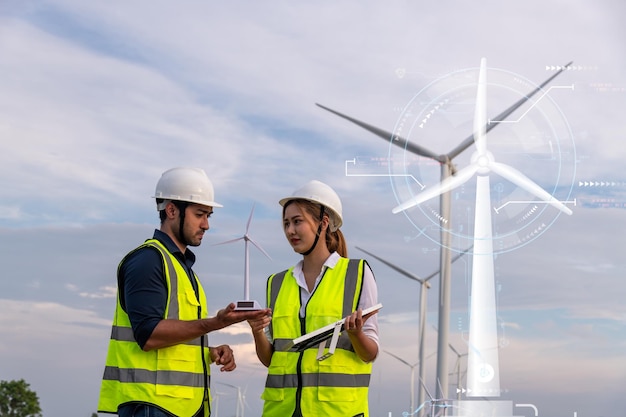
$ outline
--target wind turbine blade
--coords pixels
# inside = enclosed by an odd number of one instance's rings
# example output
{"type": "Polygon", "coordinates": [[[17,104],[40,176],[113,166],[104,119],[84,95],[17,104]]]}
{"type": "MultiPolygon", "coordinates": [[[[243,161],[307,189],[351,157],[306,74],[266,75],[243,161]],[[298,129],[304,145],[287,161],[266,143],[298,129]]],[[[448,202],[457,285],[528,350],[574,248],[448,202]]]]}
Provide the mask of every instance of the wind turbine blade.
{"type": "Polygon", "coordinates": [[[462,355],[450,344],[449,345],[450,349],[459,357],[462,355]]]}
{"type": "Polygon", "coordinates": [[[406,139],[389,132],[356,119],[324,106],[320,104],[316,103],[317,106],[351,122],[363,128],[387,141],[393,139],[392,143],[395,145],[407,150],[412,153],[429,158],[439,162],[444,162],[440,156],[429,150],[419,145],[410,142],[406,139]]]}
{"type": "Polygon", "coordinates": [[[250,242],[265,255],[268,259],[272,260],[272,259],[268,253],[258,244],[252,239],[249,236],[247,240],[250,242]]]}
{"type": "Polygon", "coordinates": [[[486,59],[482,58],[481,60],[478,83],[476,101],[474,120],[473,124],[474,136],[474,140],[479,154],[482,155],[486,153],[486,127],[487,123],[486,110],[486,59]]]}
{"type": "Polygon", "coordinates": [[[253,204],[248,220],[246,225],[246,229],[245,231],[246,235],[247,235],[251,221],[253,216],[255,204],[253,202],[253,204]]]}
{"type": "MultiPolygon", "coordinates": [[[[564,66],[527,95],[519,100],[492,119],[493,121],[486,126],[486,133],[498,125],[502,121],[504,120],[518,108],[521,106],[538,92],[542,90],[546,85],[573,63],[572,61],[564,66]]],[[[451,160],[460,154],[472,144],[474,143],[473,133],[463,141],[455,148],[447,154],[448,158],[451,160]]]]}
{"type": "Polygon", "coordinates": [[[501,163],[493,162],[490,165],[490,169],[501,176],[522,188],[565,213],[570,215],[574,212],[570,209],[558,200],[523,174],[510,166],[501,163]]]}
{"type": "Polygon", "coordinates": [[[431,403],[435,401],[436,401],[432,395],[431,394],[422,378],[418,376],[418,381],[419,379],[420,384],[430,399],[431,403]]]}
{"type": "Polygon", "coordinates": [[[409,278],[417,281],[424,284],[424,280],[413,274],[401,268],[382,258],[357,246],[356,249],[357,249],[369,255],[383,263],[401,274],[409,278]]]}
{"type": "MultiPolygon", "coordinates": [[[[373,257],[388,266],[400,273],[411,279],[415,280],[421,283],[425,283],[436,276],[441,272],[438,270],[432,273],[423,279],[389,262],[366,250],[356,246],[356,250],[357,249],[373,257]]],[[[451,263],[453,263],[460,258],[466,254],[472,249],[473,245],[464,251],[458,254],[451,259],[451,263]]]]}
{"type": "Polygon", "coordinates": [[[234,239],[218,243],[214,244],[215,245],[221,245],[235,242],[241,240],[245,239],[245,237],[241,237],[234,239]]]}
{"type": "Polygon", "coordinates": [[[410,367],[415,366],[408,363],[408,362],[392,353],[388,351],[384,350],[384,352],[385,352],[398,360],[403,363],[410,367]]]}
{"type": "MultiPolygon", "coordinates": [[[[452,264],[457,260],[469,252],[473,247],[473,245],[471,245],[471,246],[451,259],[450,262],[452,264]]],[[[424,281],[428,281],[434,277],[438,275],[439,275],[440,271],[439,270],[432,273],[426,277],[425,276],[424,281]]]]}
{"type": "MultiPolygon", "coordinates": [[[[437,380],[437,384],[439,388],[439,392],[444,392],[444,391],[441,385],[441,382],[438,378],[437,380]]],[[[437,401],[441,401],[441,400],[445,401],[445,399],[443,398],[439,398],[435,400],[437,401]]]]}
{"type": "Polygon", "coordinates": [[[406,210],[422,203],[430,199],[446,192],[463,184],[477,172],[479,166],[472,164],[459,171],[453,176],[448,177],[438,184],[428,188],[425,191],[418,194],[406,202],[392,209],[392,213],[396,214],[397,213],[406,210]]]}
{"type": "Polygon", "coordinates": [[[469,252],[473,247],[473,245],[467,248],[467,249],[453,257],[451,260],[452,264],[454,262],[469,252]]]}

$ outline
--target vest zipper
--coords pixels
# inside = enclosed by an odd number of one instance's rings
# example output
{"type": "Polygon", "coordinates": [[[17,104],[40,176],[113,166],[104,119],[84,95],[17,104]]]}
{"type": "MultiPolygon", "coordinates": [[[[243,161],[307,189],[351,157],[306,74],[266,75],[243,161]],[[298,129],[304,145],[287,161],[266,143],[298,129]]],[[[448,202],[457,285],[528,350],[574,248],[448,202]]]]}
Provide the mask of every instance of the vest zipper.
{"type": "MultiPolygon", "coordinates": [[[[302,374],[301,367],[304,351],[299,353],[298,361],[296,366],[297,376],[297,384],[296,391],[295,408],[292,417],[302,417],[301,403],[302,391],[303,387],[302,374]]],[[[305,307],[305,317],[299,317],[300,325],[300,334],[302,335],[306,334],[306,305],[305,307]]]]}
{"type": "MultiPolygon", "coordinates": [[[[205,402],[206,402],[208,409],[208,415],[211,416],[211,411],[209,394],[208,367],[204,353],[205,345],[205,341],[207,344],[207,351],[208,349],[208,335],[203,335],[199,338],[201,338],[200,349],[203,367],[204,375],[204,391],[203,400],[201,406],[201,410],[203,410],[205,402]]],[[[198,310],[198,318],[201,319],[201,308],[199,305],[198,310]]],[[[204,415],[204,413],[201,414],[204,415]]]]}
{"type": "MultiPolygon", "coordinates": [[[[301,401],[303,385],[301,367],[304,351],[300,352],[297,364],[297,382],[298,380],[296,391],[296,406],[292,417],[303,417],[301,407],[301,401]]],[[[306,326],[306,309],[308,305],[308,302],[312,299],[316,292],[328,269],[329,268],[325,267],[323,273],[318,284],[314,289],[309,298],[307,302],[307,306],[304,307],[304,317],[299,317],[301,330],[300,334],[305,335],[307,331],[306,326]]]]}

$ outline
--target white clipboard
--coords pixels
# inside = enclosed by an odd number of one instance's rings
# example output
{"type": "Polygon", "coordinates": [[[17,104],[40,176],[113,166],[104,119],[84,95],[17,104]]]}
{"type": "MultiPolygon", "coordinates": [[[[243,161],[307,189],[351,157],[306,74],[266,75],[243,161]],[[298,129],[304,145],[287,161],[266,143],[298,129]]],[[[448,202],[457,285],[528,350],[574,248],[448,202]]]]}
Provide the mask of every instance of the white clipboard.
{"type": "MultiPolygon", "coordinates": [[[[322,360],[326,359],[334,353],[340,333],[344,330],[345,318],[294,339],[281,350],[286,351],[300,352],[313,347],[318,346],[318,354],[317,359],[322,360]],[[324,354],[325,344],[328,339],[331,339],[328,353],[324,354]]],[[[370,313],[378,311],[382,308],[382,304],[379,303],[362,311],[362,315],[364,316],[370,313]]]]}

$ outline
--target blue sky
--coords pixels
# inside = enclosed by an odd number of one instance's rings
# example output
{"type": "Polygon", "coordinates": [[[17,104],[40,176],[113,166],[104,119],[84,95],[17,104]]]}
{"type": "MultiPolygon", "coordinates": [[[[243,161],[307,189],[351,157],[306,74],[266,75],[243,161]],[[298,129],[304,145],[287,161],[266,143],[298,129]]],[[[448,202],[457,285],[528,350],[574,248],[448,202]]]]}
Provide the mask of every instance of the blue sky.
{"type": "MultiPolygon", "coordinates": [[[[391,132],[400,127],[407,110],[423,112],[428,85],[462,92],[446,119],[423,134],[414,129],[408,138],[443,153],[471,134],[471,87],[481,58],[486,56],[490,80],[488,116],[499,114],[529,82],[538,84],[554,73],[553,66],[575,63],[550,84],[556,87],[519,123],[493,129],[493,153],[569,203],[573,216],[558,215],[552,208],[522,206],[542,213],[537,222],[520,225],[521,236],[539,229],[526,244],[512,244],[495,258],[500,330],[500,378],[506,401],[537,406],[541,416],[619,416],[626,379],[626,289],[623,257],[626,191],[623,109],[626,104],[624,5],[618,1],[435,2],[425,5],[406,1],[287,2],[151,2],[5,1],[0,4],[0,174],[3,192],[0,201],[0,259],[5,271],[0,288],[0,380],[25,379],[39,395],[45,416],[87,416],[95,412],[115,296],[115,268],[123,255],[153,233],[159,222],[151,196],[160,173],[175,165],[201,166],[212,178],[220,204],[198,256],[196,271],[203,280],[212,313],[243,294],[243,244],[213,246],[243,234],[251,207],[256,205],[250,233],[273,259],[251,250],[251,296],[262,301],[266,276],[298,262],[281,233],[279,200],[310,179],[319,179],[336,188],[344,203],[344,231],[353,257],[365,256],[354,247],[362,247],[422,277],[438,270],[438,229],[427,213],[437,210],[437,199],[404,215],[390,213],[405,195],[415,192],[411,181],[394,181],[388,168],[365,162],[388,158],[397,172],[409,172],[429,186],[438,178],[438,166],[424,159],[412,160],[404,151],[314,105],[318,102],[391,132]],[[549,137],[566,130],[570,133],[559,152],[548,152],[549,137]],[[463,89],[452,74],[469,73],[463,89]],[[346,162],[356,158],[363,164],[346,171],[346,162]]],[[[417,362],[418,285],[370,258],[379,286],[381,347],[413,363],[417,362]]],[[[232,374],[214,374],[219,416],[235,415],[236,391],[229,384],[245,390],[246,415],[258,415],[265,371],[255,358],[250,333],[244,324],[211,335],[212,343],[231,343],[240,367],[232,374]]],[[[383,351],[374,366],[370,399],[372,416],[400,415],[409,408],[409,369],[383,351]]],[[[450,344],[466,353],[471,256],[453,265],[450,344]]],[[[467,245],[474,190],[471,184],[454,194],[455,251],[467,245]]],[[[428,300],[426,355],[436,352],[438,282],[433,278],[428,300]]],[[[502,203],[529,198],[502,180],[492,188],[502,203]]],[[[426,384],[434,392],[436,358],[428,357],[426,384]]],[[[504,234],[517,226],[495,220],[495,229],[504,234]]],[[[460,169],[468,163],[470,151],[454,161],[460,169]]],[[[455,393],[457,375],[451,375],[449,391],[455,393]]],[[[456,356],[449,354],[451,373],[456,356]]]]}

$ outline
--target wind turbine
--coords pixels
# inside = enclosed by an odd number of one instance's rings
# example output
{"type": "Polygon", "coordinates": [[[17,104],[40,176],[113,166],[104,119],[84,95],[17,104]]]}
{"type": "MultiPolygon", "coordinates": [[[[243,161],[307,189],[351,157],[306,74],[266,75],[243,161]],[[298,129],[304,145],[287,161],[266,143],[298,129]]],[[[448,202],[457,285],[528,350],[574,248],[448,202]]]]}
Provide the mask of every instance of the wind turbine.
{"type": "Polygon", "coordinates": [[[271,258],[268,253],[249,236],[249,229],[253,214],[255,205],[253,204],[246,226],[244,235],[238,238],[219,243],[217,245],[232,243],[237,241],[244,240],[245,244],[244,290],[244,299],[236,302],[236,310],[257,310],[262,308],[256,300],[250,300],[249,293],[249,248],[248,244],[251,243],[264,254],[267,258],[271,260],[271,258]]]}
{"type": "MultiPolygon", "coordinates": [[[[405,276],[420,283],[419,318],[419,327],[418,331],[419,335],[419,377],[421,381],[425,381],[425,362],[424,358],[425,348],[425,329],[427,309],[427,290],[431,287],[428,281],[439,274],[439,271],[434,272],[423,279],[403,269],[380,257],[357,246],[356,248],[361,251],[378,260],[396,271],[405,276]]],[[[421,383],[418,393],[418,404],[422,404],[425,398],[424,386],[421,383]]],[[[454,257],[451,261],[452,263],[468,252],[471,248],[468,249],[454,257]]]]}
{"type": "Polygon", "coordinates": [[[461,393],[466,391],[464,390],[466,389],[462,389],[460,384],[461,376],[460,368],[461,362],[461,358],[468,355],[468,353],[460,354],[450,343],[449,345],[450,349],[455,353],[457,357],[454,368],[456,369],[457,382],[456,383],[457,389],[456,387],[457,393],[457,400],[461,400],[461,393]]]}
{"type": "Polygon", "coordinates": [[[237,395],[236,412],[235,417],[244,417],[245,407],[245,394],[242,394],[242,392],[241,387],[234,385],[226,383],[220,382],[216,382],[216,383],[221,385],[226,386],[233,388],[237,390],[237,395]]]}
{"type": "MultiPolygon", "coordinates": [[[[416,365],[420,364],[420,369],[424,368],[421,365],[423,363],[421,360],[414,364],[411,364],[398,356],[384,349],[383,351],[396,359],[406,365],[410,367],[411,372],[410,381],[410,407],[409,411],[412,415],[416,411],[415,407],[414,394],[414,372],[416,365]]],[[[421,405],[423,401],[419,400],[417,402],[421,405]]],[[[421,408],[420,411],[421,413],[421,408]]]]}
{"type": "Polygon", "coordinates": [[[485,397],[500,395],[499,368],[494,271],[490,190],[490,172],[495,173],[565,213],[571,215],[571,210],[520,172],[505,164],[496,162],[492,153],[488,151],[486,137],[487,128],[486,103],[486,59],[482,58],[480,66],[473,127],[476,150],[472,156],[470,165],[457,172],[455,176],[450,177],[394,208],[391,212],[396,213],[406,210],[453,189],[463,184],[476,174],[476,194],[470,311],[467,395],[485,397]]]}
{"type": "MultiPolygon", "coordinates": [[[[444,223],[450,219],[451,203],[450,192],[442,192],[440,196],[440,283],[439,296],[438,321],[439,330],[437,352],[437,398],[448,398],[448,376],[447,353],[449,326],[450,298],[451,264],[450,235],[451,225],[444,223]]],[[[382,139],[417,155],[431,159],[441,164],[440,181],[444,181],[456,172],[452,161],[473,143],[473,135],[469,136],[456,147],[446,154],[440,155],[420,145],[410,142],[404,138],[341,113],[317,103],[317,106],[349,121],[361,127],[378,136],[382,139]]],[[[492,119],[493,121],[486,126],[486,132],[488,132],[504,120],[574,62],[570,62],[561,68],[539,86],[492,119]]]]}
{"type": "Polygon", "coordinates": [[[420,381],[430,399],[429,401],[426,401],[420,405],[416,411],[420,411],[426,404],[429,404],[430,412],[431,417],[438,417],[441,415],[446,415],[447,409],[453,407],[453,405],[447,403],[451,400],[444,398],[433,398],[427,387],[425,386],[423,381],[420,381]],[[437,409],[441,409],[438,412],[437,409]]]}
{"type": "Polygon", "coordinates": [[[211,416],[218,417],[219,417],[218,411],[219,411],[219,401],[221,397],[225,395],[229,395],[229,394],[222,392],[211,390],[211,395],[212,399],[211,404],[211,416]]]}

